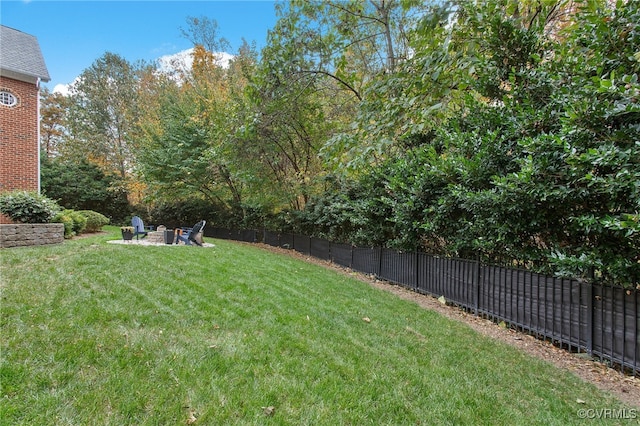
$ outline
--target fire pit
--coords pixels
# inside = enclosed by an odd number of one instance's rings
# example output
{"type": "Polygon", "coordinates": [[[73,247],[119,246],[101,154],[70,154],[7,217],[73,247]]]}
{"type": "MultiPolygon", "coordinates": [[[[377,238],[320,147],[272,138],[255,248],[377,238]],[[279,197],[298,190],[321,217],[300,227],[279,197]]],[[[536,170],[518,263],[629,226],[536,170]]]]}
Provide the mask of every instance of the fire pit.
{"type": "Polygon", "coordinates": [[[163,231],[149,231],[147,235],[146,239],[149,243],[153,243],[162,244],[165,242],[165,232],[163,231]]]}

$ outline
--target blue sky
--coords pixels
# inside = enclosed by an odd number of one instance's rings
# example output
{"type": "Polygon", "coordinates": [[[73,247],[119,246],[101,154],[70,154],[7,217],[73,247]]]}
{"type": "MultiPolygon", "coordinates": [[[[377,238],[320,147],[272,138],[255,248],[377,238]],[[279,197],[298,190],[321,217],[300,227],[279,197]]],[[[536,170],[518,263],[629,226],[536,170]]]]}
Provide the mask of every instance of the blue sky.
{"type": "Polygon", "coordinates": [[[44,85],[52,90],[57,85],[70,83],[96,60],[106,52],[116,53],[133,63],[139,60],[153,61],[162,56],[175,54],[192,47],[190,42],[182,36],[180,28],[187,28],[187,17],[206,17],[217,21],[219,34],[231,43],[233,53],[238,49],[243,38],[250,42],[255,41],[259,49],[266,43],[267,31],[274,27],[276,20],[274,0],[248,0],[152,1],[87,1],[1,0],[0,5],[0,24],[37,36],[52,81],[44,85]]]}

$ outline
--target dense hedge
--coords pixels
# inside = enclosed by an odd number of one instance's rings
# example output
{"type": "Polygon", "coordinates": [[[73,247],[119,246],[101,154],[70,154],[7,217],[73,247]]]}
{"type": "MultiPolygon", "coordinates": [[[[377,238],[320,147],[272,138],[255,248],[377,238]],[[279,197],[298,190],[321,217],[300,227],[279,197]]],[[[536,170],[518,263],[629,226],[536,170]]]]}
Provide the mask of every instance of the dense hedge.
{"type": "Polygon", "coordinates": [[[0,212],[7,216],[17,223],[49,223],[53,218],[62,208],[54,201],[35,192],[25,191],[14,191],[0,194],[0,212]]]}
{"type": "Polygon", "coordinates": [[[356,180],[337,180],[326,194],[315,197],[295,219],[293,227],[312,235],[364,245],[381,245],[408,250],[419,249],[438,254],[498,260],[511,259],[543,272],[635,286],[640,282],[640,58],[640,2],[629,2],[615,10],[586,10],[577,15],[578,22],[563,33],[561,41],[550,41],[536,28],[523,28],[500,16],[473,17],[466,21],[463,34],[483,34],[479,42],[485,56],[474,58],[474,74],[458,76],[466,87],[459,112],[431,131],[404,136],[405,147],[356,180]],[[510,34],[508,45],[502,41],[505,34],[510,34]]]}
{"type": "Polygon", "coordinates": [[[41,182],[43,194],[69,209],[78,210],[90,210],[100,213],[115,223],[124,221],[131,213],[124,184],[121,179],[116,176],[106,174],[96,165],[85,161],[73,162],[42,156],[41,171],[41,182]]]}

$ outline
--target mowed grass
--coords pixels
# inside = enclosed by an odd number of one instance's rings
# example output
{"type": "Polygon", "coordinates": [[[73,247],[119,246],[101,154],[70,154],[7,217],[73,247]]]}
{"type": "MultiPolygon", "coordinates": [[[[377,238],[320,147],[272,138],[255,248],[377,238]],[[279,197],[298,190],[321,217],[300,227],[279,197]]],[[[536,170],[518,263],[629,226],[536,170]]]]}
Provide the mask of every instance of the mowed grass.
{"type": "MultiPolygon", "coordinates": [[[[106,240],[119,238],[119,229],[109,227],[109,234],[80,239],[49,247],[0,250],[2,283],[1,316],[1,425],[223,425],[227,424],[286,425],[553,425],[585,424],[578,414],[581,409],[623,409],[621,403],[567,373],[482,336],[463,325],[447,319],[341,273],[252,246],[210,239],[216,248],[127,246],[107,244],[106,240]]],[[[595,420],[587,424],[628,424],[628,420],[595,420]]]]}

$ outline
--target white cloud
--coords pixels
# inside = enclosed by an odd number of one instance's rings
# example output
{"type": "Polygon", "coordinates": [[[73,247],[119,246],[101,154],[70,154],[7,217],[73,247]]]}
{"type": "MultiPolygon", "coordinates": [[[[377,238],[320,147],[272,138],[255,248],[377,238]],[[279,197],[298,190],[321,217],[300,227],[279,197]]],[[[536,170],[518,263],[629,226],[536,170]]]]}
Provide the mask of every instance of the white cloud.
{"type": "Polygon", "coordinates": [[[71,85],[61,84],[57,84],[53,89],[52,93],[59,93],[65,96],[68,96],[69,94],[69,86],[71,85]]]}
{"type": "Polygon", "coordinates": [[[171,74],[175,72],[185,72],[191,69],[193,61],[192,53],[194,49],[188,49],[177,53],[168,55],[164,55],[157,59],[158,71],[162,73],[171,74]]]}
{"type": "Polygon", "coordinates": [[[65,84],[56,84],[53,89],[51,93],[59,93],[65,96],[69,96],[71,93],[71,89],[73,85],[77,83],[80,78],[78,75],[71,83],[65,84]]]}
{"type": "Polygon", "coordinates": [[[215,54],[218,60],[218,63],[224,68],[228,68],[230,62],[234,57],[235,56],[226,52],[219,52],[215,54]]]}
{"type": "MultiPolygon", "coordinates": [[[[187,72],[191,69],[193,62],[193,48],[192,48],[169,55],[164,55],[157,59],[158,69],[161,73],[171,74],[183,72],[187,72]]],[[[225,52],[218,52],[213,54],[217,57],[219,65],[224,68],[228,68],[230,60],[235,56],[225,52]]]]}
{"type": "MultiPolygon", "coordinates": [[[[168,75],[173,75],[176,79],[181,74],[185,74],[190,71],[193,63],[193,48],[192,48],[173,54],[161,56],[156,60],[159,73],[164,73],[168,75]]],[[[79,78],[78,76],[74,81],[68,84],[57,84],[53,89],[52,93],[59,93],[65,96],[69,96],[71,87],[79,78]]],[[[224,52],[215,53],[218,60],[219,65],[224,68],[228,68],[230,60],[234,59],[234,55],[224,52]]]]}

